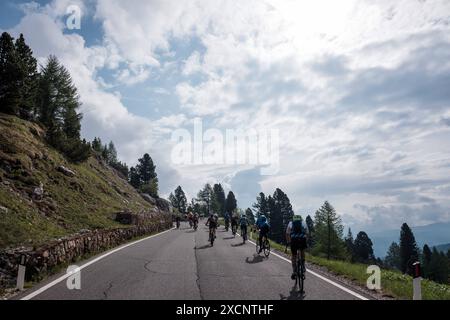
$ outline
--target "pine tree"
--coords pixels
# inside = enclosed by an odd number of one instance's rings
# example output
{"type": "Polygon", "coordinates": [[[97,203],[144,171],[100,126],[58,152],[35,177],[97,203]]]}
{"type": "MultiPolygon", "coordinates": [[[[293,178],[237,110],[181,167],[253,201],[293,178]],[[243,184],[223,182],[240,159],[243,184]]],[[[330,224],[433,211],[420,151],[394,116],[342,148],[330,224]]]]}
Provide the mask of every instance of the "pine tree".
{"type": "Polygon", "coordinates": [[[390,246],[387,252],[387,254],[384,261],[384,265],[393,269],[397,269],[400,270],[401,268],[400,247],[396,242],[393,242],[390,246]]]}
{"type": "Polygon", "coordinates": [[[229,214],[232,214],[235,210],[237,207],[237,201],[233,192],[231,191],[230,191],[227,196],[226,200],[225,209],[229,214]]]}
{"type": "Polygon", "coordinates": [[[371,240],[365,232],[361,231],[362,232],[359,232],[354,242],[353,249],[355,260],[364,263],[372,262],[375,260],[373,250],[373,244],[371,240]]]}
{"type": "Polygon", "coordinates": [[[431,250],[427,244],[425,244],[423,248],[422,257],[422,267],[423,273],[426,278],[428,277],[428,271],[431,260],[432,253],[431,250]]]}
{"type": "Polygon", "coordinates": [[[248,220],[249,225],[255,225],[256,222],[255,217],[251,208],[247,208],[245,212],[247,220],[248,220]]]}
{"type": "Polygon", "coordinates": [[[429,279],[442,284],[448,283],[449,275],[449,269],[448,262],[447,258],[443,252],[440,252],[434,247],[432,252],[429,266],[427,276],[429,279]]]}
{"type": "Polygon", "coordinates": [[[131,167],[129,171],[129,181],[132,186],[136,189],[138,189],[141,187],[141,183],[140,176],[137,170],[133,167],[131,167]]]}
{"type": "Polygon", "coordinates": [[[182,214],[186,214],[187,212],[187,199],[185,194],[181,186],[178,186],[175,190],[170,199],[171,202],[173,207],[177,209],[182,214]]]}
{"type": "Polygon", "coordinates": [[[342,239],[343,235],[343,227],[341,219],[332,206],[326,201],[325,202],[322,207],[315,213],[315,224],[316,244],[314,250],[318,252],[325,253],[326,258],[331,260],[331,257],[341,258],[344,256],[345,246],[342,239]]]}
{"type": "Polygon", "coordinates": [[[139,173],[142,184],[149,184],[153,179],[157,178],[156,170],[155,172],[156,167],[154,164],[152,159],[149,154],[145,154],[142,158],[138,160],[139,162],[137,169],[139,173]]]}
{"type": "Polygon", "coordinates": [[[108,146],[107,151],[108,149],[107,156],[108,154],[108,158],[107,160],[108,164],[112,165],[117,163],[118,161],[117,155],[117,151],[113,142],[111,141],[108,146]]]}
{"type": "Polygon", "coordinates": [[[268,202],[266,197],[264,193],[261,192],[257,198],[256,201],[257,202],[253,204],[253,207],[258,218],[262,215],[265,215],[267,218],[269,215],[269,211],[268,202]]]}
{"type": "Polygon", "coordinates": [[[210,184],[208,183],[207,183],[202,190],[200,190],[197,196],[199,202],[200,201],[201,202],[202,210],[204,213],[204,215],[208,215],[209,216],[211,212],[211,205],[213,194],[213,190],[210,184]]]}
{"type": "Polygon", "coordinates": [[[100,138],[95,137],[92,143],[92,149],[99,154],[101,154],[103,150],[103,147],[102,142],[100,138]]]}
{"type": "Polygon", "coordinates": [[[412,273],[412,264],[418,260],[419,256],[419,251],[416,242],[415,238],[412,231],[406,223],[404,223],[401,228],[400,239],[400,253],[401,265],[400,263],[401,268],[400,270],[404,273],[412,273]]]}
{"type": "Polygon", "coordinates": [[[38,117],[39,121],[47,127],[47,137],[50,144],[57,149],[61,151],[73,161],[77,162],[83,161],[89,157],[91,148],[89,144],[84,140],[80,141],[80,135],[82,114],[77,113],[77,109],[80,107],[79,96],[68,71],[61,65],[56,57],[50,56],[45,67],[43,68],[39,83],[38,99],[37,103],[38,117]]]}
{"type": "Polygon", "coordinates": [[[204,216],[206,214],[204,210],[202,208],[201,204],[193,198],[191,201],[190,206],[192,207],[192,211],[200,216],[204,216]]]}
{"type": "Polygon", "coordinates": [[[213,211],[218,213],[220,216],[224,217],[225,215],[226,199],[224,190],[221,184],[214,184],[213,189],[213,194],[211,206],[213,211]]]}
{"type": "Polygon", "coordinates": [[[282,232],[283,224],[283,218],[280,205],[276,201],[273,196],[267,197],[268,214],[267,218],[270,225],[270,229],[269,238],[275,242],[282,243],[284,237],[282,232]]]}
{"type": "Polygon", "coordinates": [[[14,39],[5,31],[0,38],[0,111],[2,112],[14,115],[18,115],[20,102],[20,87],[21,73],[19,60],[14,43],[14,39]]]}
{"type": "Polygon", "coordinates": [[[354,241],[351,229],[350,227],[348,230],[348,233],[344,240],[347,251],[350,256],[352,261],[354,260],[355,256],[354,245],[354,241]]]}
{"type": "MultiPolygon", "coordinates": [[[[158,191],[159,187],[158,185],[159,181],[156,172],[156,167],[154,164],[152,159],[149,154],[144,154],[144,156],[138,160],[138,164],[135,169],[139,175],[140,185],[140,192],[148,194],[156,198],[158,197],[158,191]]],[[[108,149],[108,158],[109,156],[109,147],[108,149]]]]}
{"type": "Polygon", "coordinates": [[[276,242],[285,244],[286,240],[284,234],[285,236],[285,231],[289,223],[292,219],[294,215],[290,201],[288,197],[281,189],[277,188],[274,193],[272,198],[274,202],[273,206],[275,211],[270,213],[271,219],[271,227],[272,237],[276,242]]]}
{"type": "Polygon", "coordinates": [[[23,118],[29,120],[33,120],[37,112],[36,107],[38,77],[37,66],[37,60],[33,57],[33,53],[29,46],[26,43],[22,33],[17,41],[16,39],[15,48],[17,56],[20,73],[18,85],[19,91],[19,115],[23,118]]]}

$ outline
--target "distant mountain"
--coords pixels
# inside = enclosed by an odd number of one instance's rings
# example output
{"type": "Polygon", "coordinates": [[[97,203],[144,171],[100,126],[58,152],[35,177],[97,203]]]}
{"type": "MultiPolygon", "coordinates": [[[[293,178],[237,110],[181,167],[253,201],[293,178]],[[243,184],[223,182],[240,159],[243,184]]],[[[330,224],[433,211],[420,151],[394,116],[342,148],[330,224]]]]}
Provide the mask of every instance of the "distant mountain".
{"type": "Polygon", "coordinates": [[[435,246],[438,251],[443,251],[441,252],[447,253],[450,248],[450,243],[445,244],[437,245],[435,246]]]}
{"type": "MultiPolygon", "coordinates": [[[[450,243],[450,222],[446,223],[438,223],[417,227],[411,227],[420,249],[422,249],[423,245],[427,244],[431,247],[443,244],[450,243]]],[[[381,231],[369,234],[374,246],[374,252],[377,257],[385,257],[387,251],[392,242],[399,242],[400,232],[401,225],[398,229],[381,231]]]]}

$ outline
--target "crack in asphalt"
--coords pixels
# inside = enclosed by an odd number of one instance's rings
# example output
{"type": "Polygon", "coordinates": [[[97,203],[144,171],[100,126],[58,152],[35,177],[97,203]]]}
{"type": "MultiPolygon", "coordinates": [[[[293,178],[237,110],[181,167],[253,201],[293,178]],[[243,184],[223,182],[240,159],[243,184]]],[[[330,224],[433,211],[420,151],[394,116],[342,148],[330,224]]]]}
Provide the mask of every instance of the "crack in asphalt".
{"type": "Polygon", "coordinates": [[[196,276],[196,283],[199,291],[200,299],[200,300],[204,300],[203,294],[201,289],[199,272],[198,263],[198,259],[196,247],[196,239],[195,234],[193,239],[194,245],[194,254],[195,258],[196,276]]]}
{"type": "Polygon", "coordinates": [[[112,289],[113,285],[113,284],[114,283],[110,282],[108,287],[107,289],[103,291],[104,298],[103,300],[109,299],[108,298],[108,294],[111,289],[112,289]]]}

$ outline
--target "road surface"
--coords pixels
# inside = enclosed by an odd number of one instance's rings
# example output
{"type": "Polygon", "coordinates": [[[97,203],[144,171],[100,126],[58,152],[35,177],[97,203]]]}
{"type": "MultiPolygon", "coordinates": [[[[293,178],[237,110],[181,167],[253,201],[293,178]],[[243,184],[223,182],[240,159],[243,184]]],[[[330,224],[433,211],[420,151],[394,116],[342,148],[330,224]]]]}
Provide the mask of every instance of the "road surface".
{"type": "Polygon", "coordinates": [[[290,278],[291,265],[280,257],[271,254],[268,259],[256,255],[254,245],[250,243],[242,245],[242,237],[233,238],[231,232],[226,232],[222,227],[218,229],[216,241],[213,248],[209,245],[207,228],[201,223],[196,233],[182,222],[180,230],[171,230],[109,253],[107,256],[101,255],[86,262],[81,271],[81,290],[69,290],[63,275],[54,276],[16,298],[25,299],[66,300],[75,299],[100,300],[98,299],[179,300],[258,300],[303,299],[338,300],[361,299],[356,293],[308,272],[305,282],[305,296],[300,296],[292,292],[293,282],[290,278]]]}

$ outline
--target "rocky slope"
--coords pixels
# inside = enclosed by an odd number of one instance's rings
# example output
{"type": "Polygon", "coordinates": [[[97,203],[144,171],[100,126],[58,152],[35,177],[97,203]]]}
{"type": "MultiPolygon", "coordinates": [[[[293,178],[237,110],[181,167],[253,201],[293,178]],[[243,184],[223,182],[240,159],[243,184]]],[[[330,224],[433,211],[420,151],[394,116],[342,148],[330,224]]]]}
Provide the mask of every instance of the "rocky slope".
{"type": "Polygon", "coordinates": [[[106,229],[124,226],[114,221],[117,212],[128,211],[145,215],[149,213],[160,213],[161,209],[145,200],[118,172],[107,165],[100,159],[93,157],[81,164],[71,164],[59,153],[47,145],[44,139],[45,132],[39,125],[8,115],[0,114],[0,249],[19,246],[34,247],[41,246],[50,240],[80,232],[80,230],[106,229]]]}

